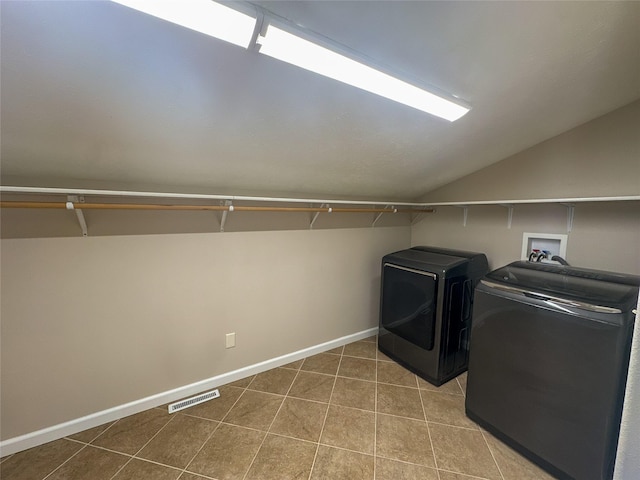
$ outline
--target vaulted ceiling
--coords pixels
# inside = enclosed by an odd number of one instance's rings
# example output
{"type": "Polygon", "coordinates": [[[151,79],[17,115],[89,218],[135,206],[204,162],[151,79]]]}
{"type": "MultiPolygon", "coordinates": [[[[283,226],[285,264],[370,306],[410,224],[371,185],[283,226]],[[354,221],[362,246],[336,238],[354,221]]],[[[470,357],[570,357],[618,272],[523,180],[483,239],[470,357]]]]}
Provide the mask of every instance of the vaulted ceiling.
{"type": "Polygon", "coordinates": [[[443,89],[468,101],[474,107],[464,118],[452,123],[221,41],[106,1],[1,1],[2,176],[27,179],[45,186],[98,181],[105,185],[140,184],[213,193],[264,194],[277,193],[389,199],[411,199],[640,98],[640,2],[546,2],[258,1],[263,8],[373,59],[408,78],[443,89]]]}

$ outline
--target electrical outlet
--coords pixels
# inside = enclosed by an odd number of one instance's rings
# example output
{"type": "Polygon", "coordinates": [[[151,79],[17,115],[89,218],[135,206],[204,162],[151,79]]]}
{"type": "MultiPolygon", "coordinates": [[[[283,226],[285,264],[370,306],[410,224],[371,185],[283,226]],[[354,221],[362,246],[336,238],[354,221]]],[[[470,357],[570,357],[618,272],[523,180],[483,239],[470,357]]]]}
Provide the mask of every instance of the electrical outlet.
{"type": "Polygon", "coordinates": [[[234,333],[230,333],[226,334],[226,349],[235,347],[236,343],[236,336],[235,331],[234,333]]]}

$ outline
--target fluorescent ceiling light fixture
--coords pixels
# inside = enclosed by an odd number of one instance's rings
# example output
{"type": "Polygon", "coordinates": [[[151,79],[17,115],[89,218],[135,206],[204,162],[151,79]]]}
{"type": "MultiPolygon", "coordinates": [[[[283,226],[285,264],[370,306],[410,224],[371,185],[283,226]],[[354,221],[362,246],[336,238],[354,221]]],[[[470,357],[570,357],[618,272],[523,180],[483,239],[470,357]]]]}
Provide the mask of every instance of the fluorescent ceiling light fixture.
{"type": "Polygon", "coordinates": [[[246,48],[250,45],[256,23],[256,19],[250,16],[210,0],[111,0],[117,3],[179,25],[217,38],[224,41],[246,48]]]}
{"type": "Polygon", "coordinates": [[[347,57],[273,26],[269,24],[264,36],[258,37],[259,51],[266,55],[381,96],[450,121],[455,121],[467,113],[470,108],[422,89],[347,57]]]}

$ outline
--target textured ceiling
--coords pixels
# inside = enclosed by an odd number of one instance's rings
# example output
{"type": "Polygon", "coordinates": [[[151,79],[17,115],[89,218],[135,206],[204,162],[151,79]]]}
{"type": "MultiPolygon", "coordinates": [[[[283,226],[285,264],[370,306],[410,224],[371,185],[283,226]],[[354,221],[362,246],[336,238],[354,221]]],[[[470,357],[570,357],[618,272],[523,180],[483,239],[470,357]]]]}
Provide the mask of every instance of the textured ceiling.
{"type": "Polygon", "coordinates": [[[98,181],[106,185],[143,184],[213,193],[264,194],[272,193],[413,200],[426,192],[640,98],[640,2],[259,2],[264,8],[345,45],[407,76],[458,95],[472,104],[472,111],[457,122],[451,123],[243,49],[108,2],[1,2],[2,175],[37,179],[41,185],[98,181]]]}

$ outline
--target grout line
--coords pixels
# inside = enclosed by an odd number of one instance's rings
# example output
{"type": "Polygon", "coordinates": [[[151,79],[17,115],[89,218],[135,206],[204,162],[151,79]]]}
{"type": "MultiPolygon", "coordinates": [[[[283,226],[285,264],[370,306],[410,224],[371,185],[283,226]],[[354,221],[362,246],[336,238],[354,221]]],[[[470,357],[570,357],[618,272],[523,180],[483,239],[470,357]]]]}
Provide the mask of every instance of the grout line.
{"type": "Polygon", "coordinates": [[[179,480],[183,479],[184,474],[187,474],[203,478],[209,480],[220,480],[210,476],[203,474],[198,474],[193,472],[187,471],[183,471],[180,475],[177,480],[179,480]]]}
{"type": "Polygon", "coordinates": [[[220,421],[219,423],[222,425],[239,428],[250,430],[255,432],[264,433],[269,433],[264,430],[261,430],[256,428],[250,427],[234,424],[228,422],[224,422],[220,421]]]}
{"type": "Polygon", "coordinates": [[[368,380],[360,378],[354,377],[347,377],[343,375],[336,375],[336,377],[344,378],[353,380],[357,380],[369,383],[376,383],[375,380],[368,380]]]}
{"type": "MultiPolygon", "coordinates": [[[[466,392],[464,388],[463,388],[461,383],[459,380],[459,378],[462,374],[459,374],[455,379],[458,384],[459,387],[462,393],[466,400],[466,392]]],[[[463,372],[463,374],[466,373],[467,372],[463,372]]]]}
{"type": "Polygon", "coordinates": [[[112,479],[122,471],[136,456],[165,428],[168,424],[172,422],[175,417],[173,415],[145,444],[132,455],[126,463],[109,478],[112,479]]]}
{"type": "Polygon", "coordinates": [[[463,473],[459,472],[451,471],[453,470],[440,469],[439,472],[442,472],[451,473],[457,476],[461,476],[467,478],[471,480],[490,480],[486,477],[480,477],[463,473]]]}
{"type": "Polygon", "coordinates": [[[386,385],[401,388],[405,388],[413,390],[420,390],[419,387],[415,387],[404,385],[391,383],[385,382],[375,382],[382,385],[386,385]]]}
{"type": "Polygon", "coordinates": [[[480,429],[480,432],[482,436],[494,462],[502,479],[504,480],[505,478],[492,450],[490,445],[482,429],[480,429]]]}
{"type": "Polygon", "coordinates": [[[423,391],[441,395],[447,395],[460,398],[461,396],[464,400],[464,396],[458,393],[454,393],[443,391],[433,390],[425,389],[421,389],[421,391],[423,391]]]}
{"type": "MultiPolygon", "coordinates": [[[[108,422],[106,423],[110,423],[107,427],[88,441],[86,442],[80,441],[79,442],[87,444],[92,444],[92,442],[96,440],[96,439],[104,434],[108,431],[117,423],[122,419],[118,419],[112,422],[108,422]]],[[[79,441],[74,439],[70,438],[73,435],[69,435],[69,436],[62,437],[68,440],[79,441]]],[[[83,432],[79,432],[77,433],[81,433],[83,432]]],[[[126,417],[121,417],[124,418],[126,417]]],[[[93,427],[96,428],[98,427],[93,427]]]]}
{"type": "Polygon", "coordinates": [[[473,431],[480,431],[480,427],[469,427],[457,425],[450,424],[436,421],[428,421],[428,423],[436,425],[438,425],[455,428],[473,431]]]}
{"type": "Polygon", "coordinates": [[[300,369],[298,369],[286,392],[283,397],[282,401],[268,428],[264,432],[264,436],[243,477],[243,480],[246,479],[247,476],[268,436],[271,429],[286,400],[291,389],[300,372],[300,369]]]}
{"type": "Polygon", "coordinates": [[[373,476],[374,480],[375,480],[376,476],[377,452],[377,434],[378,412],[378,401],[377,403],[378,395],[378,360],[379,352],[377,340],[377,335],[376,337],[375,348],[376,348],[375,371],[375,381],[376,383],[374,395],[374,430],[373,461],[373,476]]]}
{"type": "MultiPolygon", "coordinates": [[[[93,448],[117,454],[124,456],[133,458],[133,455],[121,452],[101,446],[88,444],[84,444],[84,446],[93,448]]],[[[80,443],[84,443],[82,442],[77,442],[80,443]]]]}
{"type": "MultiPolygon", "coordinates": [[[[182,470],[181,468],[166,464],[151,460],[138,457],[131,457],[129,461],[111,477],[111,479],[115,478],[129,463],[135,460],[142,462],[149,463],[156,465],[174,470],[182,474],[182,470]]],[[[110,451],[110,450],[102,448],[102,450],[110,451]]],[[[118,451],[113,453],[119,453],[118,451]]],[[[120,454],[123,455],[125,454],[120,454]]]]}
{"type": "Polygon", "coordinates": [[[165,429],[176,417],[175,416],[171,416],[167,422],[148,440],[145,444],[132,455],[132,457],[136,457],[155,437],[159,435],[161,431],[165,429]]]}
{"type": "Polygon", "coordinates": [[[343,345],[342,355],[341,353],[340,358],[334,379],[333,385],[329,397],[328,405],[323,422],[320,433],[313,460],[309,474],[308,480],[310,480],[314,470],[319,450],[320,444],[328,416],[331,405],[331,401],[337,381],[338,377],[338,373],[341,365],[342,360],[342,356],[344,352],[344,347],[343,345]]]}
{"type": "Polygon", "coordinates": [[[427,468],[435,471],[436,469],[435,467],[418,463],[412,462],[407,460],[403,460],[396,458],[390,457],[383,455],[377,455],[376,457],[394,462],[421,467],[427,468]]]}
{"type": "Polygon", "coordinates": [[[111,422],[110,425],[101,432],[91,439],[90,441],[86,442],[70,438],[71,436],[62,437],[65,438],[65,439],[75,441],[89,445],[92,445],[93,440],[94,441],[106,433],[111,429],[124,418],[126,418],[127,417],[123,417],[111,422]]]}
{"type": "Polygon", "coordinates": [[[44,477],[43,476],[43,480],[45,480],[48,478],[61,468],[66,464],[69,462],[81,452],[87,448],[88,446],[86,443],[85,445],[72,455],[68,458],[52,471],[44,477]]]}
{"type": "Polygon", "coordinates": [[[316,441],[304,439],[292,436],[274,432],[266,432],[262,431],[262,433],[268,433],[269,435],[276,436],[301,442],[312,444],[318,444],[318,442],[316,441]]]}
{"type": "Polygon", "coordinates": [[[340,450],[353,453],[360,455],[374,458],[374,464],[375,462],[375,454],[363,452],[362,451],[354,450],[334,445],[324,443],[320,443],[319,446],[324,446],[333,449],[340,450]]]}
{"type": "Polygon", "coordinates": [[[130,463],[131,463],[134,458],[135,457],[129,457],[129,459],[113,474],[110,478],[110,480],[114,478],[116,476],[130,463]]]}
{"type": "MultiPolygon", "coordinates": [[[[355,355],[342,354],[342,356],[350,358],[372,361],[377,361],[377,356],[376,354],[376,358],[366,357],[355,355]]],[[[364,342],[368,344],[372,344],[376,345],[372,342],[364,342]]]]}
{"type": "Polygon", "coordinates": [[[78,443],[85,446],[90,445],[91,445],[90,443],[75,439],[73,439],[66,437],[62,437],[66,440],[74,443],[78,443]]]}
{"type": "MultiPolygon", "coordinates": [[[[225,414],[220,421],[220,423],[229,423],[223,421],[228,417],[230,413],[236,405],[244,395],[248,389],[249,388],[244,386],[243,391],[225,414]]],[[[261,393],[265,393],[267,392],[263,392],[261,393]]]]}
{"type": "Polygon", "coordinates": [[[187,463],[182,471],[183,472],[179,475],[181,476],[186,472],[188,468],[212,437],[214,434],[218,429],[222,423],[223,422],[217,421],[217,425],[211,433],[192,457],[187,463]]]}
{"type": "MultiPolygon", "coordinates": [[[[426,410],[420,389],[419,392],[420,400],[422,407],[423,413],[429,439],[431,451],[433,456],[436,473],[438,480],[440,480],[440,475],[438,467],[438,464],[436,456],[432,438],[430,430],[428,418],[426,414],[426,410]]],[[[416,374],[416,382],[419,386],[419,380],[416,374]]]]}

